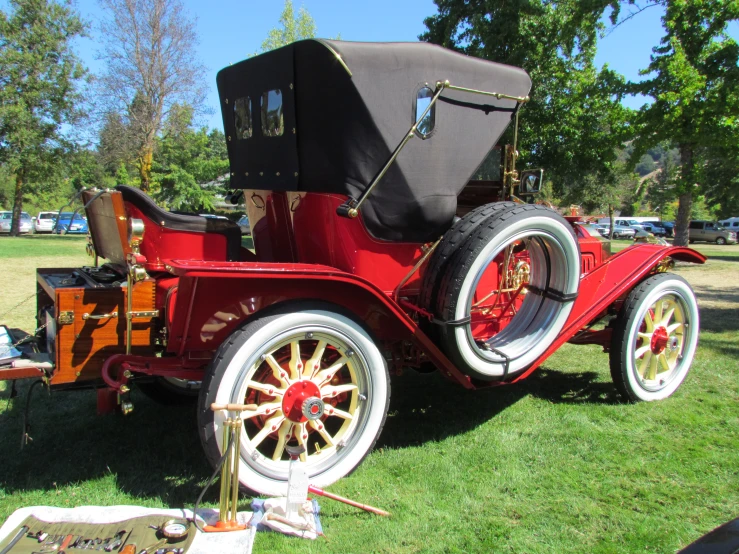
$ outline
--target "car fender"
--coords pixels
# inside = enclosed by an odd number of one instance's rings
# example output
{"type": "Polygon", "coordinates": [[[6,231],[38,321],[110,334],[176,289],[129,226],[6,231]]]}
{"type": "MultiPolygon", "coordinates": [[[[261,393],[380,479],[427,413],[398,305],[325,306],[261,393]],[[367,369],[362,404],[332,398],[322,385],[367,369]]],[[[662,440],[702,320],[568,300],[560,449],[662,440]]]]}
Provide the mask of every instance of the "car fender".
{"type": "Polygon", "coordinates": [[[411,341],[446,375],[458,381],[467,388],[474,388],[468,377],[460,372],[394,300],[369,281],[329,266],[309,264],[167,260],[164,265],[168,272],[179,277],[176,296],[167,312],[168,341],[167,350],[172,354],[193,356],[214,351],[239,325],[259,315],[260,311],[280,303],[301,300],[318,300],[335,304],[351,312],[368,326],[378,341],[411,341]]]}
{"type": "Polygon", "coordinates": [[[568,319],[559,335],[546,351],[525,371],[518,375],[514,382],[525,378],[538,367],[556,350],[599,316],[612,304],[625,295],[648,276],[653,274],[663,260],[669,259],[693,263],[704,264],[707,258],[692,248],[668,246],[656,244],[637,244],[618,252],[590,272],[582,276],[579,291],[568,319]]]}

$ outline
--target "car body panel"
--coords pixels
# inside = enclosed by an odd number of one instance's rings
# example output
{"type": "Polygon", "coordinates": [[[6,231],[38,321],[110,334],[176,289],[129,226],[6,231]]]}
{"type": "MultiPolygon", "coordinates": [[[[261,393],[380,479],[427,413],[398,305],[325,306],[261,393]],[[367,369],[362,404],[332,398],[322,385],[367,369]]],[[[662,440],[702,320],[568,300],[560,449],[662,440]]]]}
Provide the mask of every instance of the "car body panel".
{"type": "Polygon", "coordinates": [[[710,221],[691,220],[689,224],[689,241],[695,241],[716,242],[722,239],[729,244],[733,244],[737,242],[737,236],[736,232],[728,230],[716,222],[710,221]]]}
{"type": "Polygon", "coordinates": [[[34,231],[37,233],[53,233],[57,214],[59,212],[53,212],[47,211],[45,212],[39,212],[34,221],[34,231]]]}
{"type": "Polygon", "coordinates": [[[72,221],[73,212],[63,212],[58,216],[58,220],[55,226],[55,233],[60,234],[87,234],[88,230],[88,224],[86,219],[79,214],[74,215],[74,219],[72,221]]]}
{"type": "MultiPolygon", "coordinates": [[[[12,222],[12,211],[0,211],[0,233],[10,233],[12,222]]],[[[27,212],[22,212],[19,227],[19,231],[21,234],[32,233],[33,225],[31,217],[27,212]]]]}

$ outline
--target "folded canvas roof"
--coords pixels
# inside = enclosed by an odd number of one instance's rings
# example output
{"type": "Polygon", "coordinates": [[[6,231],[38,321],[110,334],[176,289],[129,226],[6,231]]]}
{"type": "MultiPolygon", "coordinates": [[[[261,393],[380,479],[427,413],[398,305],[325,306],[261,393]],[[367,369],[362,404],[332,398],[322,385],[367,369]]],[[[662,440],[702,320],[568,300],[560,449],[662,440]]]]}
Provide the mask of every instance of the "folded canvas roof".
{"type": "MultiPolygon", "coordinates": [[[[522,69],[473,58],[427,43],[364,43],[306,39],[222,69],[217,78],[232,175],[231,188],[284,191],[331,192],[358,198],[382,167],[415,120],[417,95],[425,86],[434,89],[437,81],[449,80],[453,85],[514,96],[527,96],[532,82],[522,69]]],[[[435,106],[433,130],[426,139],[413,138],[360,209],[366,226],[375,237],[388,240],[416,242],[434,240],[449,227],[456,209],[456,197],[510,122],[518,103],[508,99],[498,99],[460,91],[445,90],[435,106]]]]}

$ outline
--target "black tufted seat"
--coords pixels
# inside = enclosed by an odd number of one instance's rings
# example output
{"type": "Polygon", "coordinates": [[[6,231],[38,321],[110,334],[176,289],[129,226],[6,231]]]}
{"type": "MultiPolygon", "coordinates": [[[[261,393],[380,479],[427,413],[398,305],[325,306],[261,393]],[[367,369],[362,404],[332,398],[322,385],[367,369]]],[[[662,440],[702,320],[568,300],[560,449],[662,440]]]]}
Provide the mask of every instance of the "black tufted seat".
{"type": "Polygon", "coordinates": [[[199,233],[210,233],[223,235],[226,239],[227,244],[226,251],[227,261],[240,261],[241,245],[241,231],[237,224],[229,220],[203,217],[198,215],[186,215],[169,212],[161,208],[146,194],[137,188],[120,185],[114,188],[121,193],[124,201],[130,203],[143,213],[149,219],[169,229],[199,233]]]}

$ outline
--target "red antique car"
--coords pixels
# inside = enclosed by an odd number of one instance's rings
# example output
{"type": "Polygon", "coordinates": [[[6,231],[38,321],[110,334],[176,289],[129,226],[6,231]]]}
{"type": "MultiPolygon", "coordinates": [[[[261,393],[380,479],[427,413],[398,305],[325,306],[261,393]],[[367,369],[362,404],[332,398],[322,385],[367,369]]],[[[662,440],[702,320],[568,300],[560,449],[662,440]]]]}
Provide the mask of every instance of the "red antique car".
{"type": "Polygon", "coordinates": [[[691,249],[639,243],[611,256],[609,243],[578,221],[534,202],[543,171],[515,171],[516,146],[490,150],[529,98],[530,80],[524,70],[464,56],[429,44],[369,44],[308,39],[231,66],[218,73],[218,87],[231,166],[230,185],[244,196],[253,234],[254,252],[243,248],[238,226],[229,221],[169,213],[133,187],[84,192],[94,252],[106,262],[100,267],[38,270],[38,313],[50,365],[15,369],[15,377],[44,374],[52,387],[97,387],[100,411],[132,408],[128,393],[133,385],[166,402],[197,396],[200,434],[208,459],[215,464],[223,449],[221,428],[227,413],[210,411],[211,402],[256,404],[257,409],[243,413],[240,478],[247,487],[265,494],[282,494],[287,477],[287,445],[303,445],[312,484],[324,487],[352,471],[372,448],[386,420],[392,373],[403,368],[436,369],[454,383],[470,389],[514,383],[527,377],[564,343],[599,344],[609,353],[614,384],[626,400],[647,401],[669,397],[686,377],[696,349],[700,320],[694,294],[684,279],[666,272],[673,260],[703,263],[705,258],[691,249]],[[493,155],[502,161],[499,175],[481,175],[481,162],[493,155]]]}

